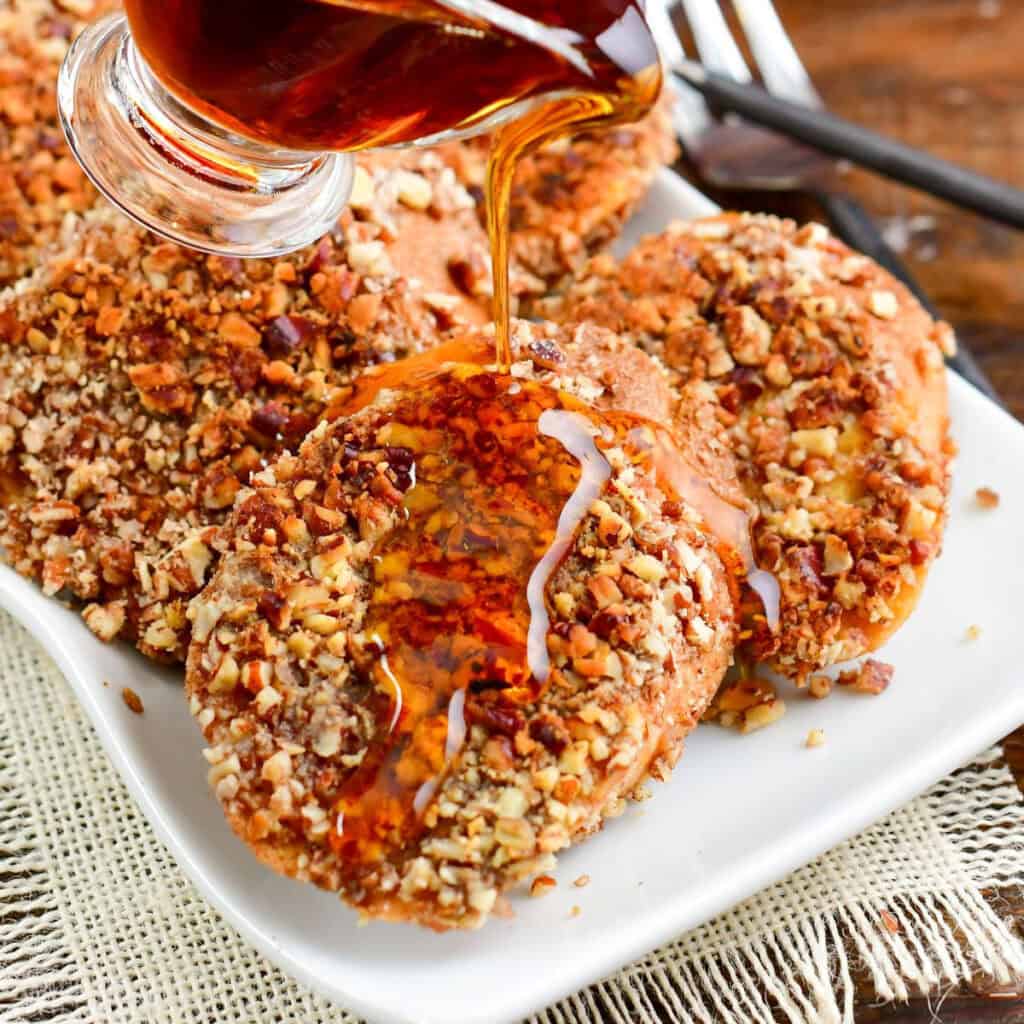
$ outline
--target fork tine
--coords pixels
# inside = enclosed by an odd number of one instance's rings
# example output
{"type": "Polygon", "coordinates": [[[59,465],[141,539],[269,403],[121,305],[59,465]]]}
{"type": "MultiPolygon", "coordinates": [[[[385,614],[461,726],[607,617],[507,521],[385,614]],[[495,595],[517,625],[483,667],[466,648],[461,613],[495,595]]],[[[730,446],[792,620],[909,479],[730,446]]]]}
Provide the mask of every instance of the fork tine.
{"type": "MultiPolygon", "coordinates": [[[[677,135],[686,147],[690,148],[696,143],[712,121],[712,117],[707,105],[697,91],[682,83],[670,73],[666,75],[666,84],[673,92],[672,120],[677,135]]],[[[648,0],[646,11],[647,19],[662,59],[667,68],[686,60],[687,56],[681,40],[672,21],[669,10],[673,0],[648,0]]]]}
{"type": "Polygon", "coordinates": [[[721,72],[740,82],[749,82],[752,77],[746,62],[732,35],[728,25],[716,0],[681,0],[701,61],[709,70],[721,72]]]}
{"type": "Polygon", "coordinates": [[[823,103],[812,82],[770,0],[731,0],[737,14],[767,90],[781,97],[807,106],[822,107],[823,103]]]}
{"type": "Polygon", "coordinates": [[[686,59],[685,49],[672,21],[670,10],[674,5],[674,0],[648,0],[645,9],[647,21],[666,66],[670,67],[686,59]]]}

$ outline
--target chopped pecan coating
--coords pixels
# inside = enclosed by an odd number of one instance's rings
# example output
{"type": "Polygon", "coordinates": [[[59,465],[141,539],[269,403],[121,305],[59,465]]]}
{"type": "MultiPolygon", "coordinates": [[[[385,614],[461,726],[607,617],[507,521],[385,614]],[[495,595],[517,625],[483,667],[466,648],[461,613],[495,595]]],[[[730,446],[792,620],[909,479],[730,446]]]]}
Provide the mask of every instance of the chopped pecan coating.
{"type": "Polygon", "coordinates": [[[69,152],[58,121],[56,102],[57,73],[69,44],[84,24],[117,6],[112,0],[83,0],[72,5],[42,0],[4,5],[0,13],[0,287],[33,272],[46,249],[60,238],[68,223],[95,203],[97,194],[69,152]]]}
{"type": "MultiPolygon", "coordinates": [[[[458,207],[476,224],[465,193],[434,155],[406,153],[403,166],[365,171],[373,190],[372,208],[344,213],[335,233],[306,250],[276,261],[245,261],[202,255],[154,237],[103,206],[78,219],[69,236],[29,283],[7,293],[0,309],[0,498],[0,546],[15,569],[41,580],[48,593],[66,592],[87,604],[86,619],[102,638],[128,637],[154,657],[181,658],[189,629],[184,608],[211,568],[210,531],[223,520],[240,490],[269,457],[300,442],[351,377],[366,366],[435,345],[443,327],[433,310],[388,260],[396,229],[426,233],[431,215],[402,206],[393,178],[412,167],[431,186],[437,208],[458,207]]],[[[444,326],[459,318],[456,310],[447,311],[444,326]]]]}
{"type": "Polygon", "coordinates": [[[717,397],[719,420],[728,431],[744,488],[760,512],[753,531],[759,565],[775,574],[781,588],[781,624],[775,632],[756,614],[750,621],[746,653],[803,683],[815,670],[877,648],[908,616],[941,544],[953,446],[948,435],[944,354],[952,345],[949,326],[932,320],[902,285],[866,257],[854,253],[817,224],[803,227],[770,216],[741,214],[680,223],[640,244],[620,265],[608,256],[597,256],[565,296],[544,302],[542,311],[561,321],[591,320],[612,328],[662,360],[680,383],[700,381],[717,397]]]}
{"type": "Polygon", "coordinates": [[[525,631],[519,591],[493,602],[490,598],[544,553],[532,550],[561,512],[530,497],[539,478],[564,500],[581,478],[577,460],[537,432],[541,408],[581,409],[606,390],[577,373],[556,373],[522,362],[507,379],[467,364],[452,364],[438,382],[412,391],[380,390],[368,406],[313,430],[295,456],[282,455],[241,494],[217,545],[225,550],[210,583],[191,606],[192,638],[187,677],[190,706],[209,743],[210,781],[234,829],[272,868],[332,890],[370,916],[413,920],[437,928],[479,926],[512,886],[550,870],[556,852],[591,833],[617,813],[645,775],[664,778],[724,673],[735,629],[728,577],[697,514],[683,502],[675,519],[660,513],[667,496],[629,433],[600,441],[612,478],[588,507],[563,559],[545,586],[551,680],[540,688],[521,662],[525,631]],[[616,616],[610,628],[590,628],[612,607],[616,616]],[[617,594],[591,585],[604,576],[617,583],[617,594]],[[433,632],[438,616],[462,623],[433,632]],[[602,530],[615,517],[629,529],[602,530]],[[530,556],[515,569],[527,540],[530,556]]]}

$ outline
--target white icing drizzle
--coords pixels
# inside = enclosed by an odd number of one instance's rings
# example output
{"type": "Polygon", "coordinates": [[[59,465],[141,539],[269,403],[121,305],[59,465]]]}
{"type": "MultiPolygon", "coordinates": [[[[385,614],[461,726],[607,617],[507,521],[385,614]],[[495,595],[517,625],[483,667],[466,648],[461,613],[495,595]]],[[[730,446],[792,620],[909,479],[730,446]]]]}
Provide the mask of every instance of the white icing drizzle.
{"type": "Polygon", "coordinates": [[[534,677],[539,683],[546,683],[551,671],[547,643],[550,620],[545,602],[545,589],[551,576],[570,548],[579,526],[592,504],[602,493],[611,473],[610,465],[595,445],[590,421],[579,413],[550,409],[543,412],[537,423],[541,435],[556,439],[579,462],[581,469],[579,482],[560,513],[554,540],[531,574],[527,587],[527,597],[530,610],[530,620],[527,639],[527,663],[534,677]]]}

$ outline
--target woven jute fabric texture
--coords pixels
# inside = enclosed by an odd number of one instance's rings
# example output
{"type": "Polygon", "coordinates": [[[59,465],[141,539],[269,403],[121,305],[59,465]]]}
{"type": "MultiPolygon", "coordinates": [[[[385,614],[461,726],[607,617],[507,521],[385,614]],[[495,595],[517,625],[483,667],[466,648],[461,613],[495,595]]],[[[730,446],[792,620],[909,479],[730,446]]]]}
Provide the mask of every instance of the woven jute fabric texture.
{"type": "MultiPolygon", "coordinates": [[[[356,1019],[288,978],[242,941],[192,887],[135,807],[58,670],[25,631],[0,612],[0,1022],[79,1021],[91,1024],[334,1024],[356,1019]]],[[[942,781],[925,795],[781,882],[604,981],[540,1014],[537,1021],[562,1024],[676,1022],[735,1024],[780,1020],[811,1023],[853,1021],[855,979],[867,980],[881,1001],[938,992],[966,979],[1007,983],[1024,974],[1024,945],[1000,915],[993,894],[1024,885],[1024,805],[999,752],[993,749],[942,781]]]]}

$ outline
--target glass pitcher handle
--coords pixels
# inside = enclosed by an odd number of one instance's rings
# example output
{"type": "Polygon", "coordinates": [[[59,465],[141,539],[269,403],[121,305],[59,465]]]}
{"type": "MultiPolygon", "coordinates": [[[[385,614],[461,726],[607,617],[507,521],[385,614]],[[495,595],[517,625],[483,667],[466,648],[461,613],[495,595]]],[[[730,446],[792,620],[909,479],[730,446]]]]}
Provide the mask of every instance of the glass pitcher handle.
{"type": "Polygon", "coordinates": [[[236,136],[192,112],[162,86],[139,55],[123,15],[111,15],[87,27],[70,47],[58,78],[58,103],[63,128],[75,157],[103,196],[145,227],[201,251],[240,257],[273,257],[315,242],[332,228],[351,194],[355,160],[348,154],[297,152],[270,148],[236,136]]]}

